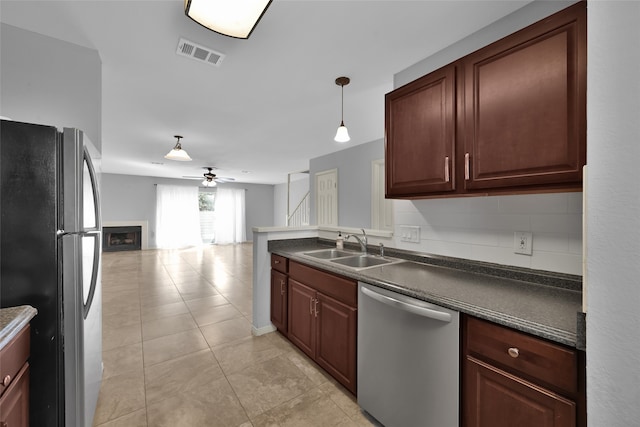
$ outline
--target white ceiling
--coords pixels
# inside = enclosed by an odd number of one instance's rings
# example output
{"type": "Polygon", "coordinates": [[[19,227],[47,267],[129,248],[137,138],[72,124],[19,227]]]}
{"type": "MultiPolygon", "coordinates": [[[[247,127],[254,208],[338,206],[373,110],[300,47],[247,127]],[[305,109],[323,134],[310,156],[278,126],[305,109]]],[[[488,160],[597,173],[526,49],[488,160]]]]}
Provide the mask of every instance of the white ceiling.
{"type": "Polygon", "coordinates": [[[309,159],[382,138],[384,130],[384,94],[391,90],[394,74],[523,6],[530,1],[385,1],[361,0],[343,1],[275,0],[247,41],[229,38],[204,29],[183,14],[183,0],[147,1],[9,1],[1,0],[0,18],[2,22],[97,50],[103,63],[102,116],[103,172],[177,178],[202,174],[204,166],[215,166],[217,175],[235,178],[238,182],[275,184],[286,181],[287,173],[307,169],[309,159]],[[176,55],[176,48],[181,37],[227,55],[219,68],[176,55]],[[332,140],[340,120],[340,89],[334,78],[345,75],[352,81],[344,90],[344,118],[352,140],[342,145],[332,140]],[[183,135],[182,146],[193,157],[193,162],[176,162],[162,158],[175,144],[174,134],[183,135]]]}

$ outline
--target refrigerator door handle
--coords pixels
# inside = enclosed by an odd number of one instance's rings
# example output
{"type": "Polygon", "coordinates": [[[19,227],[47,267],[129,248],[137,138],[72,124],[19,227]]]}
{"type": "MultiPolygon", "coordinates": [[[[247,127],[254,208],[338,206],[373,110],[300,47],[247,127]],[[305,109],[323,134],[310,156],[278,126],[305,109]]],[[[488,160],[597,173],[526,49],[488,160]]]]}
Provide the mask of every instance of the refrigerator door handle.
{"type": "Polygon", "coordinates": [[[61,237],[71,235],[86,236],[90,236],[101,233],[98,231],[85,231],[71,232],[67,232],[64,230],[57,230],[56,232],[56,236],[61,237]]]}

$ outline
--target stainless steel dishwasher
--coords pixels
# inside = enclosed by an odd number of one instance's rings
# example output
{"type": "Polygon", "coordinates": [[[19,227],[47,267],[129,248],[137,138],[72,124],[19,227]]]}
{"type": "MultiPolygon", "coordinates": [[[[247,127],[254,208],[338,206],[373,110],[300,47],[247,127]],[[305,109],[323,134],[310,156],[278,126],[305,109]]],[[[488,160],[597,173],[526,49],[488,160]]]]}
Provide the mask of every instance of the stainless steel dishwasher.
{"type": "Polygon", "coordinates": [[[374,286],[360,282],[358,296],[358,402],[361,408],[387,427],[459,427],[459,312],[447,309],[374,286]]]}

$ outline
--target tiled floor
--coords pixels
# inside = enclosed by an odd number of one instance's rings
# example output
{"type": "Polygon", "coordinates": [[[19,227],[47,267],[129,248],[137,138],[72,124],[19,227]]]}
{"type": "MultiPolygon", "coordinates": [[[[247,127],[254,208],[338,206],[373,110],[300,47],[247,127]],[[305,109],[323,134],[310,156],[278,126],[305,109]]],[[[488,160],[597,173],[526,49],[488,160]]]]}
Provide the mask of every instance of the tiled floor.
{"type": "Polygon", "coordinates": [[[93,426],[109,427],[168,426],[177,427],[226,426],[371,426],[370,422],[360,411],[353,397],[277,332],[254,338],[251,333],[252,293],[252,244],[241,244],[189,249],[107,253],[103,256],[103,345],[104,376],[93,426]]]}

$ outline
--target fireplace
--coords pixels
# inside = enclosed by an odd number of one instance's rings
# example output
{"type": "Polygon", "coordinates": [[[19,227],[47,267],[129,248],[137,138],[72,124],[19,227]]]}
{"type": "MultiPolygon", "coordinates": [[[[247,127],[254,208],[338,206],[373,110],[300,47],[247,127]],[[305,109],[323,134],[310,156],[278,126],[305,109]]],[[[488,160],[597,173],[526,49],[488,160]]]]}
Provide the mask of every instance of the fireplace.
{"type": "Polygon", "coordinates": [[[103,227],[103,251],[107,252],[116,251],[121,251],[140,250],[142,240],[141,238],[142,226],[119,226],[117,227],[103,227]]]}

